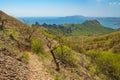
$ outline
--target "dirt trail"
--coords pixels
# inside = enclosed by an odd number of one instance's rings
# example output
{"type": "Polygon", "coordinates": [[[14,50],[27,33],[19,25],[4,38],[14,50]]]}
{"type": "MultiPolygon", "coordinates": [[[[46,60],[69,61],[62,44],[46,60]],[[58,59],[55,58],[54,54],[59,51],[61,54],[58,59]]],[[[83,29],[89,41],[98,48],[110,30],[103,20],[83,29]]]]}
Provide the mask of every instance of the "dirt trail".
{"type": "Polygon", "coordinates": [[[43,67],[42,62],[38,61],[38,58],[35,54],[29,53],[30,58],[29,65],[30,70],[29,77],[30,75],[29,80],[54,80],[50,75],[50,74],[46,72],[44,66],[43,67]]]}

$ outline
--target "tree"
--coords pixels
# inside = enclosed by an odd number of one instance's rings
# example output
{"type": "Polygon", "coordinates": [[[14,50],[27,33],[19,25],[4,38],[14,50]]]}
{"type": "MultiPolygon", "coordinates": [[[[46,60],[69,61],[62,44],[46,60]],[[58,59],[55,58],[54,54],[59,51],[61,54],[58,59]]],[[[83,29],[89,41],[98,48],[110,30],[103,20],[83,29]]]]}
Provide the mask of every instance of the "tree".
{"type": "Polygon", "coordinates": [[[61,49],[61,53],[63,54],[63,50],[64,42],[64,36],[62,35],[56,35],[56,38],[55,38],[58,42],[61,49]]]}
{"type": "Polygon", "coordinates": [[[58,62],[54,52],[55,48],[56,50],[58,46],[57,44],[54,46],[52,46],[52,44],[53,40],[51,40],[46,37],[47,42],[48,41],[47,45],[50,50],[50,52],[56,65],[56,70],[59,71],[60,71],[60,69],[59,62],[58,62]]]}
{"type": "Polygon", "coordinates": [[[34,33],[37,31],[38,27],[34,26],[31,26],[31,27],[27,25],[23,25],[25,26],[22,26],[19,28],[19,32],[24,36],[24,38],[27,42],[31,42],[31,39],[34,33]]]}
{"type": "Polygon", "coordinates": [[[31,38],[36,30],[37,30],[37,27],[33,26],[35,27],[32,27],[28,28],[27,32],[28,36],[27,39],[29,43],[31,40],[31,38]]]}
{"type": "Polygon", "coordinates": [[[7,19],[3,18],[2,19],[2,14],[0,14],[0,30],[4,30],[5,27],[7,22],[7,19]]]}

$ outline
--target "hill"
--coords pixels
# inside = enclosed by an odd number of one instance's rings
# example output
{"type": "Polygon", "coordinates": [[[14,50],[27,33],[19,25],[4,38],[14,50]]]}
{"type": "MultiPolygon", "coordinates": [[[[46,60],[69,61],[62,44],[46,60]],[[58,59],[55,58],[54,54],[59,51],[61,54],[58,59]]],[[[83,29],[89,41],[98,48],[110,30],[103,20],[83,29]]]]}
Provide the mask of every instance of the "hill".
{"type": "Polygon", "coordinates": [[[89,20],[87,21],[86,21],[82,24],[70,24],[58,25],[52,24],[54,25],[50,25],[44,24],[40,26],[42,26],[46,28],[47,28],[49,33],[53,33],[54,34],[55,33],[56,34],[60,33],[73,36],[81,36],[79,35],[86,36],[98,35],[110,33],[114,31],[114,29],[108,28],[103,26],[96,20],[89,20]]]}
{"type": "Polygon", "coordinates": [[[22,23],[12,17],[9,16],[2,12],[3,13],[5,18],[1,17],[0,24],[1,22],[0,27],[2,26],[6,28],[0,29],[0,80],[17,80],[15,79],[22,80],[50,80],[48,79],[55,80],[119,80],[120,78],[120,57],[119,53],[120,51],[120,33],[119,31],[111,32],[115,30],[101,26],[99,22],[95,20],[89,21],[87,21],[82,24],[75,24],[55,25],[57,24],[51,25],[44,24],[40,26],[37,22],[33,25],[29,26],[22,23]],[[12,18],[13,22],[12,21],[7,23],[6,19],[7,20],[11,20],[12,18]],[[4,21],[6,21],[4,25],[2,25],[4,21]],[[89,36],[92,35],[96,35],[97,33],[97,36],[89,36]],[[79,32],[77,33],[73,32],[75,31],[79,32]],[[83,36],[77,36],[81,34],[83,36]],[[15,22],[17,24],[12,24],[15,22]],[[66,34],[70,36],[63,35],[66,34]],[[105,34],[103,35],[98,35],[100,34],[105,34]],[[80,34],[80,30],[82,33],[80,34]]]}
{"type": "MultiPolygon", "coordinates": [[[[52,80],[65,80],[63,79],[69,80],[74,79],[79,80],[83,79],[92,80],[101,79],[95,75],[93,77],[90,73],[85,67],[85,66],[89,61],[83,55],[76,52],[67,46],[63,45],[59,45],[61,44],[58,39],[58,41],[53,38],[55,38],[54,35],[52,35],[48,33],[42,28],[34,25],[30,26],[26,25],[2,12],[1,13],[1,18],[5,17],[3,18],[5,19],[1,19],[0,23],[2,23],[2,21],[7,20],[8,22],[4,25],[0,24],[0,26],[6,27],[2,29],[0,29],[0,80],[39,80],[37,79],[47,80],[51,79],[52,80]],[[19,25],[23,25],[24,26],[19,26],[19,25]],[[84,58],[84,63],[83,61],[84,58]]],[[[56,38],[60,37],[56,35],[56,38]]],[[[63,38],[58,38],[61,39],[63,38]]]]}

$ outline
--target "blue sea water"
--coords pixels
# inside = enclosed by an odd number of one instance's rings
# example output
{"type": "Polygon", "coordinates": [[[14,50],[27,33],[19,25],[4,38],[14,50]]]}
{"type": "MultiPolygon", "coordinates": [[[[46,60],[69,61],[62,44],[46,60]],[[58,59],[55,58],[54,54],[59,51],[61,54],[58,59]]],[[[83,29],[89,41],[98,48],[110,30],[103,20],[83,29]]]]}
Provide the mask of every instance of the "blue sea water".
{"type": "Polygon", "coordinates": [[[103,26],[115,29],[120,28],[120,25],[117,24],[120,24],[120,18],[116,18],[112,17],[114,18],[110,17],[106,18],[102,17],[104,18],[92,17],[18,17],[17,19],[21,21],[30,25],[36,23],[34,22],[38,22],[40,24],[46,23],[47,24],[81,24],[87,20],[91,20],[95,19],[99,21],[103,26]]]}

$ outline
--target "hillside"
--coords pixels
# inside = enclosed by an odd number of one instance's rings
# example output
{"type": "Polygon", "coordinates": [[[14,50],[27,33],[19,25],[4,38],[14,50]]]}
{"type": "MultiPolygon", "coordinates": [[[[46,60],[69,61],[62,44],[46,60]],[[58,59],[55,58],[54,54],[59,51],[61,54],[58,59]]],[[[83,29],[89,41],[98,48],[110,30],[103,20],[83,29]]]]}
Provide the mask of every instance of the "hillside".
{"type": "Polygon", "coordinates": [[[83,22],[85,23],[79,24],[71,24],[57,25],[50,25],[44,24],[40,26],[42,26],[46,28],[47,28],[49,33],[53,33],[54,34],[55,33],[56,34],[60,33],[73,36],[81,36],[79,35],[86,36],[98,35],[110,33],[114,31],[113,29],[102,26],[97,20],[90,20],[88,21],[83,22]]]}
{"type": "Polygon", "coordinates": [[[2,11],[0,9],[0,21],[7,21],[5,22],[6,26],[5,25],[6,28],[11,27],[13,28],[16,27],[17,24],[18,27],[23,26],[23,23],[19,21],[15,18],[8,15],[2,11]]]}
{"type": "Polygon", "coordinates": [[[16,19],[12,17],[1,11],[0,12],[0,27],[3,26],[3,27],[4,28],[0,29],[0,79],[3,80],[7,80],[9,79],[14,80],[18,79],[19,80],[26,80],[28,77],[27,73],[29,72],[29,69],[26,63],[20,61],[19,59],[23,54],[20,49],[21,46],[22,48],[22,42],[18,42],[22,39],[18,38],[21,36],[19,36],[20,32],[17,31],[17,28],[19,28],[19,25],[25,25],[16,19]],[[4,22],[3,24],[2,26],[2,22],[4,22]]]}
{"type": "Polygon", "coordinates": [[[120,78],[120,31],[118,30],[116,31],[112,29],[104,27],[97,21],[96,20],[88,21],[87,21],[82,24],[75,24],[55,25],[57,24],[52,25],[48,25],[46,24],[40,25],[36,21],[36,23],[30,26],[22,23],[12,17],[5,14],[5,13],[1,12],[2,15],[3,13],[5,18],[4,19],[1,15],[0,18],[1,18],[0,23],[0,80],[54,80],[119,80],[120,78]],[[11,21],[7,21],[9,20],[13,20],[13,22],[11,21]],[[6,21],[5,24],[2,22],[6,21]],[[70,36],[63,35],[66,34],[70,36]],[[93,35],[98,35],[96,36],[91,36],[93,35]],[[12,24],[15,23],[17,24],[12,24]]]}
{"type": "Polygon", "coordinates": [[[85,21],[84,23],[80,25],[81,24],[71,25],[64,25],[67,27],[71,27],[71,29],[72,33],[70,34],[75,35],[96,35],[105,34],[109,33],[113,31],[113,29],[107,28],[103,26],[96,20],[88,20],[90,21],[85,21]]]}
{"type": "Polygon", "coordinates": [[[119,80],[120,78],[120,72],[119,74],[120,70],[120,31],[118,31],[108,34],[96,36],[74,36],[66,37],[64,40],[64,44],[68,46],[77,52],[84,54],[85,54],[88,59],[89,59],[90,63],[87,64],[90,66],[87,66],[87,70],[91,72],[91,74],[96,75],[103,79],[108,80],[119,80]]]}
{"type": "MultiPolygon", "coordinates": [[[[117,31],[113,30],[114,32],[104,34],[95,36],[69,36],[63,35],[67,33],[68,34],[70,33],[72,29],[70,31],[69,26],[64,28],[64,26],[60,25],[50,25],[44,24],[42,28],[47,32],[47,36],[52,37],[56,40],[60,42],[60,44],[67,46],[76,52],[78,52],[82,57],[78,59],[83,59],[79,62],[83,62],[85,69],[87,69],[88,73],[90,73],[92,75],[96,75],[102,80],[119,80],[120,76],[120,53],[120,44],[119,46],[120,40],[120,32],[116,30],[117,31]],[[53,37],[53,36],[57,36],[57,39],[53,37]],[[87,60],[87,64],[86,61],[85,61],[81,61],[85,59],[86,60],[87,60]],[[83,58],[83,54],[84,56],[88,59],[83,58]],[[61,31],[59,28],[60,26],[62,29],[61,31]],[[64,34],[57,34],[59,33],[63,33],[64,31],[64,34]]],[[[89,26],[91,28],[95,23],[95,25],[99,25],[99,22],[95,20],[96,21],[87,21],[81,25],[89,26]],[[87,25],[88,24],[90,25],[87,25]]],[[[57,52],[61,51],[60,48],[57,52]]],[[[99,26],[97,26],[97,27],[99,31],[99,26]]],[[[95,29],[97,31],[94,27],[92,33],[95,29]]],[[[102,27],[104,33],[104,26],[103,28],[102,27]]],[[[39,26],[42,26],[40,25],[36,24],[39,26]]],[[[106,28],[110,30],[112,29],[106,28]]],[[[82,30],[80,31],[84,31],[84,32],[86,31],[82,30]]],[[[65,57],[67,56],[61,55],[65,57]]],[[[75,25],[74,23],[72,26],[75,25]]],[[[70,52],[71,51],[67,52],[70,53],[70,52]]],[[[69,25],[71,24],[66,24],[69,25]]],[[[60,57],[60,52],[59,55],[60,57]]],[[[64,59],[63,57],[62,59],[64,59]]]]}
{"type": "MultiPolygon", "coordinates": [[[[7,24],[2,25],[2,21],[5,19],[1,19],[0,24],[1,22],[0,26],[6,27],[2,29],[0,29],[0,79],[3,80],[39,80],[37,79],[46,80],[50,80],[48,79],[55,80],[75,80],[73,79],[80,80],[96,80],[101,79],[96,75],[92,76],[89,72],[85,67],[89,60],[86,59],[85,55],[80,54],[76,52],[70,48],[64,45],[59,45],[61,44],[58,39],[58,41],[54,39],[54,35],[47,33],[43,30],[43,28],[33,25],[34,26],[29,26],[22,23],[12,17],[5,14],[6,13],[1,12],[4,16],[8,22],[5,23],[7,24]],[[19,26],[19,24],[22,25],[24,26],[19,26]],[[58,67],[59,64],[59,69],[57,69],[58,67]],[[62,52],[60,51],[62,48],[62,52]],[[84,58],[84,63],[83,61],[84,58]]],[[[3,18],[2,15],[0,16],[3,18]]]]}
{"type": "Polygon", "coordinates": [[[120,53],[120,48],[119,50],[120,46],[120,31],[117,31],[110,34],[108,34],[101,36],[93,37],[89,38],[89,42],[87,38],[84,43],[85,43],[84,47],[89,50],[93,49],[94,50],[98,50],[107,51],[115,53],[120,53]]]}
{"type": "MultiPolygon", "coordinates": [[[[31,28],[31,27],[26,25],[22,23],[16,19],[12,17],[1,11],[0,12],[0,18],[1,18],[0,22],[0,26],[1,26],[5,27],[2,29],[0,29],[0,80],[38,80],[40,77],[35,78],[37,75],[38,77],[41,72],[44,71],[42,75],[46,75],[45,76],[40,78],[42,79],[42,80],[50,74],[48,73],[46,73],[42,66],[42,65],[42,61],[41,63],[37,63],[40,61],[36,58],[39,58],[35,55],[32,55],[33,54],[31,50],[31,45],[30,40],[32,36],[33,38],[33,33],[35,30],[35,28],[31,28]],[[37,64],[41,64],[39,67],[42,67],[39,69],[37,69],[38,71],[36,72],[34,68],[39,68],[33,64],[35,63],[37,64]],[[33,57],[35,56],[36,60],[35,61],[30,57],[33,57]],[[2,21],[6,20],[4,21],[6,21],[4,25],[2,25],[2,21]],[[33,69],[32,66],[35,66],[33,69]],[[40,71],[39,71],[40,69],[42,70],[40,71]],[[40,73],[36,73],[38,72],[39,72],[40,73]]],[[[38,31],[39,38],[41,36],[38,31]]]]}

